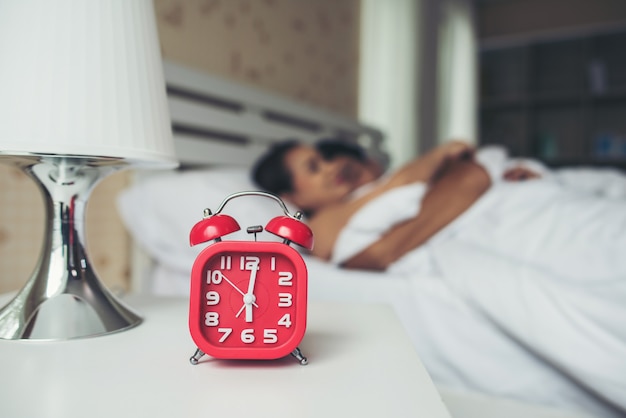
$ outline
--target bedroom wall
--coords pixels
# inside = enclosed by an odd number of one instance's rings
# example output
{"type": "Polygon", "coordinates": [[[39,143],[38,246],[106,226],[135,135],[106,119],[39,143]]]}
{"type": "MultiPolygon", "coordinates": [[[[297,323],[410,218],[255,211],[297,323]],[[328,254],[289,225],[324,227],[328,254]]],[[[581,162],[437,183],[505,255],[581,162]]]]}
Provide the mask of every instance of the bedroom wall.
{"type": "Polygon", "coordinates": [[[359,0],[318,0],[312,1],[290,0],[194,0],[155,0],[159,31],[164,57],[204,71],[275,92],[352,117],[356,117],[358,89],[359,32],[359,0]]]}
{"type": "MultiPolygon", "coordinates": [[[[198,69],[294,98],[350,116],[356,115],[358,66],[359,0],[317,0],[313,2],[294,0],[155,0],[158,29],[164,57],[198,69]]],[[[42,200],[34,183],[17,169],[0,164],[0,284],[0,292],[19,289],[31,274],[39,255],[43,232],[43,213],[42,200]]],[[[130,282],[130,241],[115,209],[115,197],[130,181],[128,171],[109,176],[94,190],[87,212],[87,245],[93,266],[108,285],[115,290],[128,290],[130,282]]]]}

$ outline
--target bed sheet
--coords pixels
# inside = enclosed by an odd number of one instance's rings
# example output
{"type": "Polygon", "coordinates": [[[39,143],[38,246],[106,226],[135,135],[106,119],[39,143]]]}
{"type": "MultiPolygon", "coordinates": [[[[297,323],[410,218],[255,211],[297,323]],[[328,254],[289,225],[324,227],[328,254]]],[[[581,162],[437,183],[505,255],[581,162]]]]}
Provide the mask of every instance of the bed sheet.
{"type": "MultiPolygon", "coordinates": [[[[387,269],[391,272],[420,278],[434,274],[462,301],[479,313],[484,323],[490,323],[520,348],[571,380],[610,408],[621,408],[620,416],[626,415],[626,335],[623,325],[626,321],[626,260],[623,256],[626,246],[626,200],[615,193],[609,197],[567,186],[551,177],[525,182],[497,182],[469,209],[424,244],[402,256],[387,269]]],[[[370,202],[353,215],[337,239],[335,253],[341,256],[333,262],[340,263],[374,242],[389,229],[387,218],[403,220],[411,208],[414,216],[420,211],[419,183],[393,189],[370,202]],[[403,212],[397,211],[398,201],[403,212]]]]}
{"type": "Polygon", "coordinates": [[[386,303],[393,307],[424,364],[436,383],[446,387],[476,391],[494,396],[515,399],[529,403],[546,405],[574,412],[584,412],[594,416],[618,417],[622,415],[588,392],[551,365],[527,349],[500,327],[449,287],[442,278],[434,275],[412,275],[340,269],[332,265],[311,257],[306,257],[310,276],[309,289],[311,300],[386,303]]]}

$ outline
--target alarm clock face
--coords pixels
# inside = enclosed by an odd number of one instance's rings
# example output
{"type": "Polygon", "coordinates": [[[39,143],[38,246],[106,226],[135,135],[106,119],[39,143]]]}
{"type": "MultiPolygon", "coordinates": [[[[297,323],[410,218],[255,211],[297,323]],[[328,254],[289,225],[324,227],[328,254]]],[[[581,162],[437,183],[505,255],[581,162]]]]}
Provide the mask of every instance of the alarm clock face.
{"type": "Polygon", "coordinates": [[[275,242],[222,241],[211,245],[201,252],[193,266],[192,275],[189,325],[192,337],[198,348],[205,353],[217,358],[244,359],[273,359],[283,357],[291,353],[303,338],[306,326],[307,273],[303,259],[297,251],[287,245],[275,242]]]}

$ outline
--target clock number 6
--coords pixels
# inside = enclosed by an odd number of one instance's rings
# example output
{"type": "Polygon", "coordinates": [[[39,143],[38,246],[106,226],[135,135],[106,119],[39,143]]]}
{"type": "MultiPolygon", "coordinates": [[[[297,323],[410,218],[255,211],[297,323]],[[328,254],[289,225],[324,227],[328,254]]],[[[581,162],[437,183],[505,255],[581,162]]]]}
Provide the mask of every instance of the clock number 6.
{"type": "Polygon", "coordinates": [[[254,334],[254,329],[243,329],[241,333],[241,341],[246,344],[254,343],[255,339],[254,334]]]}

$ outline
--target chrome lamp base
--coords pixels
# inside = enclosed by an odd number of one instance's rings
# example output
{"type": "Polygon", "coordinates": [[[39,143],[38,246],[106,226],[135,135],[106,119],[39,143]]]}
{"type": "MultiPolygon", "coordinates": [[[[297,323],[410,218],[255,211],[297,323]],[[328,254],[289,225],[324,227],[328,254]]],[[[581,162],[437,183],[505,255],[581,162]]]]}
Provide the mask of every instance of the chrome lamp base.
{"type": "Polygon", "coordinates": [[[0,338],[16,340],[62,340],[96,336],[117,332],[134,327],[141,323],[141,317],[125,306],[104,286],[91,266],[85,248],[85,236],[84,219],[87,200],[96,183],[107,175],[127,165],[123,160],[93,157],[45,156],[37,155],[12,156],[0,155],[0,160],[18,166],[36,182],[44,196],[45,214],[45,235],[41,254],[34,272],[29,280],[13,299],[0,310],[0,338]]]}

